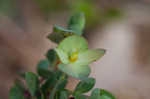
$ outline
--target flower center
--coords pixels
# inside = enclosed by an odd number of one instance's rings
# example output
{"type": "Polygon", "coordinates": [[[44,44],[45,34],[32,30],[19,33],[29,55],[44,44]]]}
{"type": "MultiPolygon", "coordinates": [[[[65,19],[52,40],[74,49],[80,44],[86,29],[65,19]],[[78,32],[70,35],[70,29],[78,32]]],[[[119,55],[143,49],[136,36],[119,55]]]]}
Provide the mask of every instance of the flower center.
{"type": "Polygon", "coordinates": [[[70,56],[69,58],[70,62],[75,62],[78,58],[78,52],[76,51],[77,52],[73,52],[70,56]]]}

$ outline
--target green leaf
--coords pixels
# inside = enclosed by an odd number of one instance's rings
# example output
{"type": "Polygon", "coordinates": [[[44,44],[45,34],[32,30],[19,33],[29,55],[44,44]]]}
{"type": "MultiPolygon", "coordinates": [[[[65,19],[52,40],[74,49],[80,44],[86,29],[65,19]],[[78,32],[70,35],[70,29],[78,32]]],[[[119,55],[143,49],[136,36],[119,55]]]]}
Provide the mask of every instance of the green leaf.
{"type": "Polygon", "coordinates": [[[83,95],[77,95],[76,94],[75,99],[87,99],[87,96],[83,95]]]}
{"type": "Polygon", "coordinates": [[[99,88],[95,88],[92,92],[90,98],[91,99],[101,99],[100,96],[100,89],[99,88]]]}
{"type": "Polygon", "coordinates": [[[28,88],[30,93],[31,93],[32,96],[36,96],[35,95],[39,87],[39,82],[38,78],[35,74],[31,72],[27,72],[25,76],[26,81],[27,85],[28,88]]]}
{"type": "Polygon", "coordinates": [[[43,85],[42,84],[41,89],[45,96],[48,92],[51,92],[51,99],[53,99],[53,98],[58,90],[64,89],[67,83],[67,76],[62,73],[62,72],[58,70],[54,72],[56,73],[55,74],[47,79],[43,85]]]}
{"type": "Polygon", "coordinates": [[[24,94],[25,90],[21,82],[17,80],[15,83],[15,84],[10,90],[9,99],[25,99],[24,94]]]}
{"type": "Polygon", "coordinates": [[[44,78],[48,78],[53,75],[52,71],[49,70],[49,61],[47,60],[41,60],[37,66],[37,70],[38,74],[44,78]]]}
{"type": "Polygon", "coordinates": [[[60,78],[63,74],[61,71],[58,70],[54,71],[54,72],[45,82],[41,87],[42,92],[46,93],[52,89],[60,78]]]}
{"type": "Polygon", "coordinates": [[[49,36],[48,34],[48,39],[49,39],[54,42],[56,43],[60,43],[63,39],[74,34],[74,31],[65,29],[62,27],[55,25],[53,29],[53,34],[52,32],[49,36]]]}
{"type": "Polygon", "coordinates": [[[63,90],[61,89],[65,88],[66,84],[67,84],[67,80],[60,80],[62,81],[58,81],[55,86],[51,92],[49,99],[53,99],[55,96],[55,95],[58,90],[63,90]]]}
{"type": "Polygon", "coordinates": [[[94,87],[95,83],[96,82],[94,78],[88,78],[86,79],[85,79],[79,82],[76,87],[74,91],[74,94],[80,94],[85,93],[89,91],[94,87]]]}
{"type": "Polygon", "coordinates": [[[92,92],[90,98],[91,99],[116,99],[115,96],[114,96],[109,92],[103,89],[95,88],[92,92]]]}
{"type": "Polygon", "coordinates": [[[58,79],[56,86],[55,84],[55,88],[58,90],[60,90],[64,89],[68,81],[67,82],[67,77],[63,77],[62,75],[62,79],[61,77],[59,81],[58,79]]]}
{"type": "Polygon", "coordinates": [[[68,75],[78,79],[83,79],[89,76],[89,75],[91,71],[90,67],[88,65],[86,66],[75,65],[67,64],[59,64],[58,67],[59,69],[68,75]]]}
{"type": "Polygon", "coordinates": [[[54,87],[51,92],[49,99],[54,99],[55,96],[57,91],[62,90],[66,87],[67,82],[67,78],[65,74],[63,74],[56,83],[54,87]]]}
{"type": "Polygon", "coordinates": [[[99,99],[112,99],[112,98],[108,96],[103,95],[99,97],[101,98],[99,99]]]}
{"type": "Polygon", "coordinates": [[[41,87],[42,92],[45,94],[51,90],[55,85],[57,81],[57,79],[56,75],[52,75],[54,76],[49,77],[41,87]]]}
{"type": "MultiPolygon", "coordinates": [[[[58,99],[68,99],[69,97],[69,92],[66,90],[62,90],[60,93],[60,98],[58,99]]],[[[78,99],[78,98],[77,97],[77,99],[78,99]]]]}
{"type": "Polygon", "coordinates": [[[51,67],[57,66],[56,65],[58,61],[58,57],[56,51],[54,49],[50,49],[47,53],[46,56],[48,60],[51,67]]]}
{"type": "Polygon", "coordinates": [[[61,33],[50,33],[52,34],[48,35],[48,39],[49,39],[54,42],[58,44],[59,43],[65,38],[63,34],[61,33]]]}
{"type": "MultiPolygon", "coordinates": [[[[117,99],[115,98],[116,97],[109,92],[109,91],[103,89],[100,89],[100,94],[101,96],[105,97],[104,99],[117,99]],[[109,98],[106,98],[106,97],[109,97],[109,98]]],[[[103,98],[102,99],[103,99],[103,98]]]]}
{"type": "Polygon", "coordinates": [[[66,80],[67,76],[65,75],[64,74],[62,71],[58,70],[56,70],[55,73],[55,75],[58,81],[62,76],[64,76],[66,80]]]}
{"type": "Polygon", "coordinates": [[[68,23],[68,29],[74,31],[76,31],[74,32],[78,35],[82,35],[84,27],[85,27],[85,17],[83,13],[78,13],[74,15],[70,18],[70,19],[68,23]]]}

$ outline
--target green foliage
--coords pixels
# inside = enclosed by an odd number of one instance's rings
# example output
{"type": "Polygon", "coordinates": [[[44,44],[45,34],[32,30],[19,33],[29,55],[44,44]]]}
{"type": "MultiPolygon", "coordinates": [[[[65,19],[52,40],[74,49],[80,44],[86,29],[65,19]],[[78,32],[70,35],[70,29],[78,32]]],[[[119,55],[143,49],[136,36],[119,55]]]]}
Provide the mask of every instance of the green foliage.
{"type": "Polygon", "coordinates": [[[54,99],[55,96],[57,91],[64,89],[67,83],[67,80],[66,75],[61,75],[61,76],[57,81],[53,88],[49,97],[49,99],[54,99]]]}
{"type": "Polygon", "coordinates": [[[80,94],[85,93],[89,91],[94,87],[95,83],[95,79],[93,78],[88,78],[86,79],[85,79],[79,82],[76,87],[74,91],[74,94],[80,94]]]}
{"type": "Polygon", "coordinates": [[[56,66],[56,65],[58,61],[58,57],[56,52],[54,51],[56,50],[51,49],[47,52],[46,56],[49,62],[49,65],[52,67],[56,66]]]}
{"type": "Polygon", "coordinates": [[[104,99],[115,99],[115,96],[111,94],[111,93],[106,90],[102,89],[100,89],[100,93],[101,97],[104,97],[101,99],[105,98],[104,99]],[[107,97],[108,98],[106,98],[106,97],[107,97]]]}
{"type": "Polygon", "coordinates": [[[83,95],[75,95],[75,99],[87,99],[87,96],[83,95]]]}
{"type": "Polygon", "coordinates": [[[83,32],[83,30],[85,26],[85,17],[83,13],[78,13],[76,14],[70,18],[68,25],[68,29],[71,30],[72,30],[79,35],[81,35],[83,32]]]}
{"type": "Polygon", "coordinates": [[[25,90],[22,84],[19,80],[17,80],[14,85],[10,90],[10,92],[9,99],[25,99],[25,98],[24,94],[25,90]]]}
{"type": "Polygon", "coordinates": [[[97,88],[93,90],[91,94],[90,99],[100,99],[100,90],[97,88]]]}
{"type": "Polygon", "coordinates": [[[69,97],[69,92],[66,90],[62,90],[60,93],[59,97],[62,99],[68,99],[69,97]]]}
{"type": "Polygon", "coordinates": [[[115,97],[109,92],[103,89],[99,89],[97,88],[92,91],[91,96],[86,96],[85,93],[89,92],[94,86],[96,82],[94,78],[90,77],[88,79],[88,75],[89,75],[91,71],[89,66],[88,65],[93,62],[100,58],[105,54],[105,50],[101,49],[99,49],[89,50],[87,41],[81,36],[83,32],[85,22],[84,15],[80,13],[81,14],[78,13],[71,17],[69,22],[68,24],[68,28],[66,29],[62,27],[58,26],[55,25],[53,29],[53,33],[48,36],[49,39],[58,44],[57,48],[48,50],[48,51],[45,56],[46,59],[41,60],[37,65],[37,74],[36,74],[32,72],[28,72],[20,74],[20,77],[24,80],[25,84],[25,86],[21,81],[17,80],[12,88],[11,87],[10,94],[10,99],[70,99],[68,98],[73,97],[76,99],[115,99],[115,97]],[[67,88],[66,90],[66,86],[68,82],[68,78],[71,76],[75,78],[80,79],[80,81],[72,92],[67,88]]]}
{"type": "Polygon", "coordinates": [[[30,93],[31,93],[32,96],[36,96],[35,95],[38,90],[39,86],[39,81],[37,75],[35,75],[35,74],[31,72],[27,72],[25,76],[26,81],[27,85],[28,88],[30,93]]]}
{"type": "Polygon", "coordinates": [[[37,66],[37,70],[38,74],[44,78],[50,78],[48,77],[52,75],[52,73],[49,69],[49,61],[47,60],[41,60],[37,66]]]}
{"type": "Polygon", "coordinates": [[[83,13],[77,13],[69,19],[68,25],[67,29],[64,28],[60,26],[55,25],[53,28],[53,34],[52,32],[49,36],[48,34],[48,38],[52,41],[56,43],[60,43],[61,41],[67,37],[74,35],[79,35],[83,34],[83,30],[85,26],[85,17],[83,13]]]}
{"type": "Polygon", "coordinates": [[[115,96],[114,96],[109,92],[103,89],[95,88],[92,92],[90,98],[91,99],[116,99],[115,96]]]}
{"type": "Polygon", "coordinates": [[[53,29],[53,33],[49,35],[48,34],[48,38],[52,41],[56,43],[60,43],[65,37],[70,36],[73,34],[73,31],[65,29],[65,28],[55,25],[53,29]]]}
{"type": "Polygon", "coordinates": [[[56,84],[57,80],[55,76],[56,75],[49,77],[41,87],[42,92],[45,94],[47,94],[51,88],[54,88],[52,87],[56,84]]]}

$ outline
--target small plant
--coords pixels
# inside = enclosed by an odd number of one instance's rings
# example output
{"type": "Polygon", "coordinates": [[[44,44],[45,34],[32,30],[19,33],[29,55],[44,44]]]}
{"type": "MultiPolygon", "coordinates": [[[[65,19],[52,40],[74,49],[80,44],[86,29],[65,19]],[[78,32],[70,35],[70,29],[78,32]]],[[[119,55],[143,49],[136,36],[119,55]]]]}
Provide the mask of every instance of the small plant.
{"type": "Polygon", "coordinates": [[[46,53],[46,58],[40,61],[37,66],[37,74],[36,74],[32,72],[21,73],[20,76],[23,80],[17,79],[19,80],[16,80],[14,85],[10,90],[10,99],[115,99],[115,97],[109,92],[103,89],[96,88],[92,90],[90,97],[84,94],[88,92],[94,87],[96,81],[93,77],[88,77],[91,71],[90,67],[88,65],[102,57],[105,53],[105,49],[88,49],[88,44],[86,40],[81,35],[83,34],[83,30],[85,25],[85,21],[84,14],[82,13],[78,13],[71,17],[69,21],[67,29],[55,25],[53,29],[53,33],[51,33],[48,37],[50,40],[58,44],[57,48],[51,49],[46,53]],[[73,91],[68,89],[66,89],[67,82],[70,76],[80,80],[80,81],[77,85],[73,91]]]}

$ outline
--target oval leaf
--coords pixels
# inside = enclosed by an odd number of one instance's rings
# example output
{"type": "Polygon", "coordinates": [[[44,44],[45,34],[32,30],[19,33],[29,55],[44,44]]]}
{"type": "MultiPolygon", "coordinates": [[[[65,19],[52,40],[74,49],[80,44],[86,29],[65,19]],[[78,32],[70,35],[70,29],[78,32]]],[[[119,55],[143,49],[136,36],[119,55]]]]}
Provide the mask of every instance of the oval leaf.
{"type": "Polygon", "coordinates": [[[68,29],[74,31],[76,31],[74,32],[78,35],[82,35],[83,30],[85,26],[85,17],[83,13],[78,13],[74,15],[70,18],[70,19],[68,23],[68,29]]]}
{"type": "Polygon", "coordinates": [[[49,36],[48,34],[48,39],[49,39],[54,42],[56,43],[60,43],[63,39],[74,34],[74,31],[65,29],[65,28],[55,25],[53,29],[53,34],[52,32],[49,36]]]}
{"type": "Polygon", "coordinates": [[[52,49],[51,49],[47,52],[46,56],[48,60],[51,67],[57,66],[56,65],[58,61],[58,57],[56,51],[52,49]]]}
{"type": "Polygon", "coordinates": [[[80,81],[77,85],[74,91],[74,94],[78,94],[85,93],[89,91],[94,87],[95,83],[96,82],[94,78],[87,78],[87,79],[80,81]]]}
{"type": "Polygon", "coordinates": [[[25,76],[26,81],[27,85],[28,88],[30,93],[31,93],[32,96],[36,96],[35,95],[39,87],[39,83],[38,78],[35,74],[31,72],[27,72],[25,76]]]}
{"type": "Polygon", "coordinates": [[[101,99],[100,96],[100,89],[99,88],[95,88],[92,92],[90,98],[91,99],[101,99]]]}
{"type": "Polygon", "coordinates": [[[49,64],[48,60],[41,60],[37,66],[37,70],[38,74],[44,78],[50,78],[48,77],[52,76],[53,72],[52,74],[52,71],[49,70],[49,64]]]}

